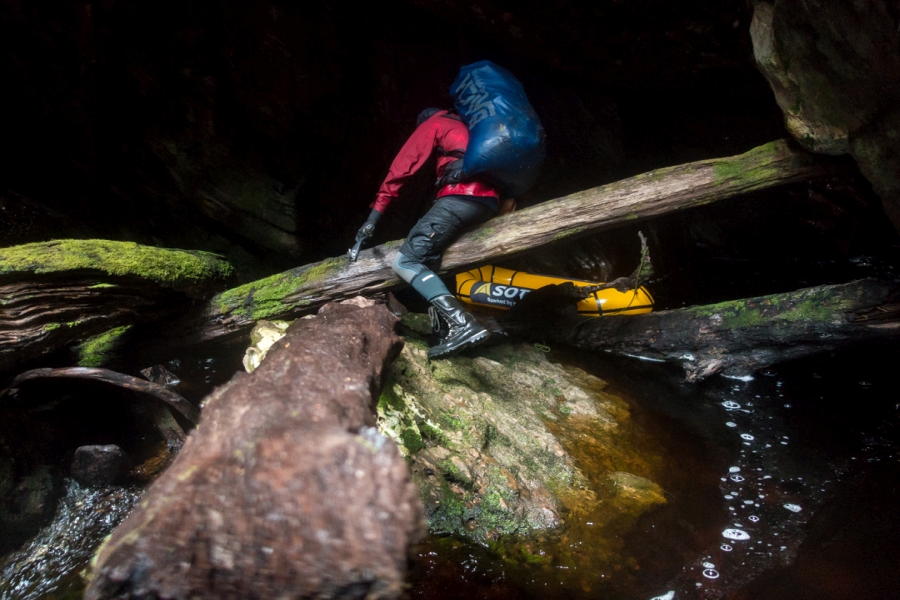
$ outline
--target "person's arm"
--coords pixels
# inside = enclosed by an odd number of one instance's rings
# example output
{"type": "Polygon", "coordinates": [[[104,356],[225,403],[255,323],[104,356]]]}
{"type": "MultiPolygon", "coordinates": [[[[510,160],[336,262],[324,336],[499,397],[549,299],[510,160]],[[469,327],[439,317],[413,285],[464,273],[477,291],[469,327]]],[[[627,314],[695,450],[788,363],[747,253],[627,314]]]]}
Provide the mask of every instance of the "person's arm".
{"type": "Polygon", "coordinates": [[[384,213],[387,207],[397,196],[405,180],[417,172],[428,159],[433,151],[437,132],[436,119],[432,117],[416,129],[403,146],[394,159],[371,207],[380,213],[384,213]]]}

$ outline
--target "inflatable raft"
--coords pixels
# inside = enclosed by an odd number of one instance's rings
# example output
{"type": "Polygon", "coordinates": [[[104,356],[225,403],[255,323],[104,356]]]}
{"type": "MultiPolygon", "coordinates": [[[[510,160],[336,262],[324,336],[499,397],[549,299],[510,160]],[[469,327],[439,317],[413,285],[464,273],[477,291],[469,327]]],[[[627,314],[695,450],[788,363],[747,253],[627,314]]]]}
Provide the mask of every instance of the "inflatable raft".
{"type": "MultiPolygon", "coordinates": [[[[569,282],[580,287],[596,286],[601,283],[531,274],[488,265],[456,275],[456,296],[462,301],[470,304],[502,309],[510,309],[529,293],[544,286],[569,282]]],[[[623,292],[610,288],[594,292],[577,304],[578,313],[585,316],[626,315],[633,315],[651,312],[653,307],[653,298],[643,286],[623,292]]]]}

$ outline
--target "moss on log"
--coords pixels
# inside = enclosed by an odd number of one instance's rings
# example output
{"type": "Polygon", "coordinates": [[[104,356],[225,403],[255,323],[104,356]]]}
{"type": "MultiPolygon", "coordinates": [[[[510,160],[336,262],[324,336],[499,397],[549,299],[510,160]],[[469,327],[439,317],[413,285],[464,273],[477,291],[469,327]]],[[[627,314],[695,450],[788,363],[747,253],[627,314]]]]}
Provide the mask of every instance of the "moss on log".
{"type": "Polygon", "coordinates": [[[208,290],[210,281],[223,281],[232,275],[233,269],[229,264],[212,254],[204,252],[157,248],[134,243],[104,240],[57,240],[0,248],[0,277],[18,274],[46,274],[86,270],[100,272],[110,276],[129,276],[148,280],[169,288],[201,295],[204,288],[208,290]]]}
{"type": "Polygon", "coordinates": [[[541,331],[556,342],[592,350],[601,350],[653,360],[672,362],[683,365],[688,381],[696,381],[718,372],[733,376],[743,376],[770,365],[827,351],[855,343],[892,340],[900,336],[900,283],[866,279],[843,284],[816,287],[781,294],[724,302],[718,304],[657,312],[625,318],[619,317],[597,318],[579,322],[569,321],[568,326],[544,327],[541,331]]]}
{"type": "Polygon", "coordinates": [[[208,253],[147,247],[133,243],[102,240],[60,240],[4,248],[0,248],[0,373],[40,356],[79,342],[85,342],[81,347],[79,363],[83,366],[99,366],[107,360],[98,341],[109,341],[108,333],[130,325],[149,322],[182,313],[193,299],[207,297],[224,286],[233,271],[228,263],[208,253]]]}

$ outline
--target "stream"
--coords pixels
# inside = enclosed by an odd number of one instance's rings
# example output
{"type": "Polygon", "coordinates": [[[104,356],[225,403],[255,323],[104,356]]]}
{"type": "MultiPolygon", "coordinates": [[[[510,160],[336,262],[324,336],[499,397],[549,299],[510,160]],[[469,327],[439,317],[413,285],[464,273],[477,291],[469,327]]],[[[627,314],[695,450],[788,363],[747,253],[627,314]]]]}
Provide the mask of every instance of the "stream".
{"type": "MultiPolygon", "coordinates": [[[[642,516],[629,532],[604,531],[586,515],[568,520],[560,538],[570,547],[562,561],[552,554],[560,539],[550,536],[533,564],[509,566],[489,548],[452,538],[429,537],[415,552],[407,598],[608,598],[612,599],[811,598],[894,598],[900,582],[893,558],[900,550],[900,521],[894,508],[900,499],[900,410],[889,365],[900,357],[900,346],[859,349],[767,369],[747,381],[715,377],[698,384],[683,384],[680,372],[668,366],[631,359],[615,359],[553,349],[550,359],[579,366],[606,380],[630,403],[635,429],[665,451],[672,467],[660,481],[669,503],[642,516]],[[609,544],[593,544],[597,536],[618,536],[616,553],[608,553],[609,544]]],[[[38,535],[0,562],[0,599],[78,598],[83,585],[79,576],[97,545],[127,513],[139,497],[140,489],[125,486],[88,491],[68,479],[54,519],[38,535]]],[[[230,353],[216,357],[181,359],[170,364],[197,398],[234,372],[236,357],[230,353]]]]}
{"type": "MultiPolygon", "coordinates": [[[[900,551],[900,413],[891,364],[900,361],[900,344],[862,347],[770,367],[742,380],[717,376],[689,385],[678,367],[638,359],[552,348],[549,360],[582,368],[608,382],[610,391],[627,400],[637,443],[665,456],[667,468],[653,479],[665,490],[667,502],[640,516],[635,525],[620,529],[592,513],[569,516],[562,530],[535,538],[528,562],[509,563],[493,548],[450,537],[429,536],[413,553],[406,598],[589,598],[655,600],[718,599],[874,599],[898,597],[900,578],[894,559],[900,551]]],[[[84,585],[80,576],[100,542],[126,515],[142,494],[136,482],[92,490],[63,478],[55,515],[34,537],[0,559],[0,600],[79,598],[84,585]]],[[[39,432],[44,463],[56,461],[61,471],[76,446],[86,443],[116,443],[145,454],[154,440],[134,440],[138,427],[120,412],[126,403],[109,389],[85,384],[33,383],[34,389],[2,407],[6,418],[21,420],[18,433],[6,432],[6,446],[27,438],[24,430],[39,432]]],[[[165,364],[182,381],[175,390],[196,403],[239,370],[244,345],[230,345],[210,354],[180,356],[165,364]]],[[[893,276],[893,263],[856,258],[842,264],[824,264],[818,271],[835,276],[893,276]]],[[[589,456],[572,451],[580,469],[591,477],[589,456]]],[[[723,285],[734,286],[747,274],[733,267],[723,285]]],[[[668,305],[680,305],[677,294],[669,293],[668,305]]]]}

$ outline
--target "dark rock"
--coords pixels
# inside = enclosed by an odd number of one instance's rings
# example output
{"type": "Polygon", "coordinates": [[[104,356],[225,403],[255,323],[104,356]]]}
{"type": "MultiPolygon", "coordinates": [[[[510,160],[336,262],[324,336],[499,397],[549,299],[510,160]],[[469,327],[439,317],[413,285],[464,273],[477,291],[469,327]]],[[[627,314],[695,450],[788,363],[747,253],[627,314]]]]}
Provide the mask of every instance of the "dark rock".
{"type": "Polygon", "coordinates": [[[13,461],[3,458],[0,462],[0,555],[18,546],[34,534],[52,515],[59,493],[59,479],[54,472],[53,468],[47,465],[40,465],[17,477],[13,461]]]}
{"type": "Polygon", "coordinates": [[[120,480],[126,472],[128,459],[123,450],[115,445],[91,445],[80,447],[76,450],[71,468],[71,476],[83,485],[92,486],[101,486],[113,484],[120,480]]]}
{"type": "Polygon", "coordinates": [[[900,102],[900,33],[896,25],[898,16],[896,2],[877,0],[866,2],[836,2],[829,0],[809,0],[804,2],[755,2],[755,12],[751,31],[757,63],[768,81],[785,118],[786,127],[797,140],[809,150],[829,154],[851,154],[884,203],[885,211],[900,230],[900,143],[897,106],[900,102]]]}

